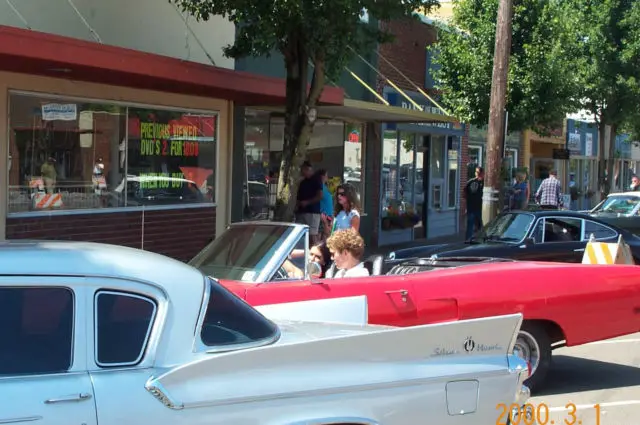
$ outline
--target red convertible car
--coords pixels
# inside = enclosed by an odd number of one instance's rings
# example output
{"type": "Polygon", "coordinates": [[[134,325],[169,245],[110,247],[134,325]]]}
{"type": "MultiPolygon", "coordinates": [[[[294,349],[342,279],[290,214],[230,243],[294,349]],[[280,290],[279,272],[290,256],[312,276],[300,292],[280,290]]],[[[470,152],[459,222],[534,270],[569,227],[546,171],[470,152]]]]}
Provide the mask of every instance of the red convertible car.
{"type": "MultiPolygon", "coordinates": [[[[595,265],[531,262],[490,259],[413,260],[396,266],[386,274],[362,278],[326,279],[322,280],[309,278],[308,267],[304,264],[306,279],[290,280],[283,274],[282,265],[293,249],[309,249],[307,227],[303,225],[261,222],[234,224],[189,263],[216,279],[252,305],[257,306],[312,300],[366,296],[369,323],[396,326],[409,326],[522,312],[525,319],[513,350],[531,364],[531,375],[527,382],[532,391],[539,390],[543,385],[552,360],[552,350],[564,346],[574,346],[640,331],[640,267],[633,265],[595,265]]],[[[375,274],[374,258],[368,266],[375,274]]]]}

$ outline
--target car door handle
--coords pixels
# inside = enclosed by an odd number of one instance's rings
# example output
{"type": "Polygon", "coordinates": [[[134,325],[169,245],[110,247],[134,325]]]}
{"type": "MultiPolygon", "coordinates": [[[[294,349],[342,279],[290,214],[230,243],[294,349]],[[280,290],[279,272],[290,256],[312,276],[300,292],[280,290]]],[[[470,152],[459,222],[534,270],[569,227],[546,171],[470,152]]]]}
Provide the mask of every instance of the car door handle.
{"type": "Polygon", "coordinates": [[[92,397],[91,394],[85,393],[76,394],[54,398],[49,399],[45,400],[45,404],[50,404],[68,402],[76,402],[88,400],[92,397]]]}
{"type": "Polygon", "coordinates": [[[399,290],[385,291],[385,294],[389,295],[394,294],[400,294],[402,298],[401,298],[404,303],[406,303],[407,302],[408,290],[403,289],[399,290]]]}
{"type": "Polygon", "coordinates": [[[584,252],[585,250],[585,248],[582,248],[578,249],[574,249],[574,252],[584,252]]]}

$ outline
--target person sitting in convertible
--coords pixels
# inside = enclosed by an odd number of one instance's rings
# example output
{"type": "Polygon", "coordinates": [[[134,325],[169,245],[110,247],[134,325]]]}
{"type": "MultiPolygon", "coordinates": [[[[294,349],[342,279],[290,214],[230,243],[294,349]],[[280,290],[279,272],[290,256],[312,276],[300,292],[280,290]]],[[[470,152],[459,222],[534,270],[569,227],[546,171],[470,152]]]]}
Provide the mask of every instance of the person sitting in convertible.
{"type": "MultiPolygon", "coordinates": [[[[332,265],[331,258],[331,254],[325,242],[320,242],[310,248],[308,262],[315,262],[319,264],[321,268],[321,274],[310,276],[313,278],[324,278],[328,269],[332,265]]],[[[290,259],[304,256],[304,250],[294,249],[288,259],[283,265],[284,270],[285,270],[290,278],[304,278],[304,271],[299,268],[290,261],[290,259]]]]}
{"type": "Polygon", "coordinates": [[[337,231],[327,239],[327,245],[331,253],[337,271],[334,272],[334,266],[327,273],[326,278],[361,277],[370,276],[369,272],[361,260],[364,252],[364,240],[354,228],[349,228],[337,231]]]}

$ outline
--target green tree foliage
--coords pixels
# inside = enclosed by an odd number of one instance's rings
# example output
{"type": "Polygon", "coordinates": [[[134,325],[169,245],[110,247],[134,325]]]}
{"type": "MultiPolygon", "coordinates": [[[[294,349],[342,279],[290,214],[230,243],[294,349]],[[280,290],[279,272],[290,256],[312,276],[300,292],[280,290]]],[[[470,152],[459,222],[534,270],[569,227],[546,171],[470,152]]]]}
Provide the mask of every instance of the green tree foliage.
{"type": "Polygon", "coordinates": [[[290,219],[295,206],[295,196],[289,196],[297,191],[300,166],[305,157],[314,122],[313,117],[327,79],[337,77],[356,52],[362,52],[378,43],[390,42],[393,37],[378,26],[377,21],[387,21],[411,15],[418,8],[430,9],[438,5],[437,0],[265,0],[169,0],[198,19],[207,21],[211,15],[222,15],[236,24],[236,38],[234,44],[225,48],[225,55],[236,58],[268,55],[275,50],[283,54],[286,71],[286,102],[283,153],[280,167],[277,198],[280,206],[276,214],[279,219],[290,219]],[[362,19],[364,10],[375,23],[367,24],[362,19]]]}
{"type": "MultiPolygon", "coordinates": [[[[544,134],[546,129],[555,125],[560,117],[576,109],[575,96],[578,84],[573,69],[567,66],[565,48],[566,24],[560,17],[557,3],[563,0],[514,0],[513,27],[506,108],[509,113],[509,131],[518,131],[533,127],[544,134]]],[[[454,0],[454,15],[452,25],[439,31],[439,41],[428,48],[434,53],[434,60],[442,66],[434,74],[437,87],[442,93],[443,103],[462,120],[477,126],[484,126],[488,124],[497,13],[499,0],[454,0]]]]}
{"type": "MultiPolygon", "coordinates": [[[[619,129],[636,132],[640,129],[638,124],[640,100],[640,87],[638,83],[640,76],[640,2],[633,0],[566,0],[562,3],[567,32],[571,41],[567,60],[571,62],[574,71],[582,83],[579,95],[581,106],[592,114],[599,127],[599,142],[601,196],[606,196],[610,190],[611,179],[605,179],[605,162],[604,158],[606,125],[611,127],[609,149],[609,157],[613,158],[615,151],[615,135],[619,129]]],[[[607,161],[606,175],[613,176],[613,161],[607,161]]]]}

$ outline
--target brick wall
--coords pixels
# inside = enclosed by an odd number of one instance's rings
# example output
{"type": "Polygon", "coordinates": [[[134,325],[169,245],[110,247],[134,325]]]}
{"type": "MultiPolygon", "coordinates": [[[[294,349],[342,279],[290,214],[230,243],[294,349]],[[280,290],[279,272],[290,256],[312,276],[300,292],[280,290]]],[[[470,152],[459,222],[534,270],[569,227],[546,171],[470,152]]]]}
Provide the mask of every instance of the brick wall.
{"type": "Polygon", "coordinates": [[[388,60],[402,72],[400,73],[395,70],[383,60],[379,60],[379,71],[385,76],[403,89],[416,91],[414,85],[408,82],[401,74],[405,75],[414,83],[424,90],[425,86],[426,60],[427,56],[426,47],[437,40],[437,32],[433,27],[426,25],[415,19],[404,19],[381,24],[384,28],[395,35],[394,43],[385,44],[380,47],[380,54],[388,60]]]}
{"type": "Polygon", "coordinates": [[[188,261],[215,237],[216,207],[147,211],[127,211],[111,213],[69,214],[52,214],[43,216],[7,217],[7,239],[67,240],[97,242],[121,245],[138,248],[162,254],[183,261],[188,261]]]}

